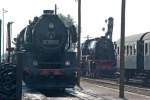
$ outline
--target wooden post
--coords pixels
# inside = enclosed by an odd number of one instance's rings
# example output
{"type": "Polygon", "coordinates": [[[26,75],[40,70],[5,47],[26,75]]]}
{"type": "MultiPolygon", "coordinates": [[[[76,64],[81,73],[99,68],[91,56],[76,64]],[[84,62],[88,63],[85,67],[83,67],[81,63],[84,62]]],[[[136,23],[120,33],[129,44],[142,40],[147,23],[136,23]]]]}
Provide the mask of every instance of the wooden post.
{"type": "Polygon", "coordinates": [[[4,62],[5,58],[4,56],[5,56],[4,52],[5,54],[4,45],[5,45],[4,42],[5,35],[4,34],[5,33],[4,30],[4,21],[5,15],[4,17],[5,13],[9,12],[3,8],[2,10],[3,14],[2,12],[3,19],[3,36],[2,34],[3,38],[2,40],[3,42],[3,50],[2,54],[3,52],[2,57],[4,62]]]}
{"type": "Polygon", "coordinates": [[[8,54],[7,61],[9,64],[10,62],[10,56],[13,49],[11,47],[11,40],[12,28],[12,24],[15,22],[8,22],[7,25],[7,44],[6,45],[8,54]]]}
{"type": "Polygon", "coordinates": [[[2,22],[0,18],[0,64],[1,62],[1,26],[2,22]]]}
{"type": "Polygon", "coordinates": [[[16,80],[17,78],[16,83],[17,87],[16,92],[16,100],[22,100],[22,85],[23,71],[23,63],[22,65],[23,61],[22,63],[23,59],[23,52],[21,52],[18,50],[18,46],[19,42],[17,37],[17,45],[16,46],[17,52],[16,56],[17,54],[17,62],[16,66],[17,70],[16,73],[17,71],[17,76],[16,80]]]}
{"type": "Polygon", "coordinates": [[[7,25],[7,45],[6,43],[7,47],[6,45],[8,53],[7,61],[9,64],[10,60],[10,53],[9,49],[11,48],[11,44],[10,35],[10,22],[8,22],[7,25]]]}
{"type": "Polygon", "coordinates": [[[124,44],[125,40],[125,5],[126,1],[125,3],[126,0],[122,0],[122,4],[121,17],[121,32],[120,47],[120,81],[119,90],[120,88],[119,96],[120,98],[124,98],[124,46],[125,42],[124,44]]]}
{"type": "Polygon", "coordinates": [[[77,51],[78,55],[78,64],[79,74],[78,72],[79,75],[78,80],[78,84],[77,84],[80,88],[80,60],[81,56],[80,43],[81,29],[81,0],[78,0],[78,42],[77,46],[79,47],[77,49],[78,53],[77,51]]]}

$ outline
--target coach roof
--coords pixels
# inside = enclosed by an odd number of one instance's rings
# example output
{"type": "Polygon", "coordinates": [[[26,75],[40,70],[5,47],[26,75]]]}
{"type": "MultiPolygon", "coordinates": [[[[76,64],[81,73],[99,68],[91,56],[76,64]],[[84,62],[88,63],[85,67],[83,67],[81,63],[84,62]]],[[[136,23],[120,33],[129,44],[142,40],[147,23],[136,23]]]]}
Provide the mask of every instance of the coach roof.
{"type": "MultiPolygon", "coordinates": [[[[125,41],[126,43],[129,42],[135,42],[142,39],[143,40],[144,38],[144,40],[149,38],[150,40],[150,33],[148,32],[144,33],[142,33],[129,36],[125,37],[125,41]],[[148,36],[147,37],[147,35],[148,35],[148,36]]],[[[117,42],[117,43],[120,42],[120,38],[117,42]]]]}
{"type": "Polygon", "coordinates": [[[150,32],[146,32],[145,37],[144,35],[143,40],[150,40],[150,32]]]}

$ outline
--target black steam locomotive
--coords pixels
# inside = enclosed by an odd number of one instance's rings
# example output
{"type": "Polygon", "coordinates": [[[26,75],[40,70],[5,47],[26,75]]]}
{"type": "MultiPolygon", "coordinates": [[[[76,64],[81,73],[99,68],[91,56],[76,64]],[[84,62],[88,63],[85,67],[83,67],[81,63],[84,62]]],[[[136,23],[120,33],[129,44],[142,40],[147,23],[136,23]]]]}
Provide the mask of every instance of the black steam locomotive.
{"type": "Polygon", "coordinates": [[[111,76],[115,75],[116,69],[116,55],[112,40],[112,35],[113,23],[113,19],[111,16],[108,20],[108,30],[105,35],[106,36],[99,37],[101,38],[88,39],[83,43],[82,48],[82,58],[81,63],[82,75],[84,76],[97,77],[97,78],[102,76],[103,77],[113,77],[111,76]]]}
{"type": "Polygon", "coordinates": [[[24,71],[23,75],[23,79],[27,86],[32,88],[41,89],[52,89],[50,88],[58,89],[71,88],[75,86],[77,82],[78,73],[77,66],[77,56],[75,51],[76,47],[75,45],[77,41],[77,35],[75,26],[73,24],[68,26],[64,24],[64,23],[58,15],[54,14],[52,10],[44,10],[44,14],[39,17],[35,17],[32,23],[30,20],[29,25],[28,25],[21,31],[16,40],[16,51],[23,52],[21,60],[22,60],[22,65],[19,67],[23,67],[24,71]]]}

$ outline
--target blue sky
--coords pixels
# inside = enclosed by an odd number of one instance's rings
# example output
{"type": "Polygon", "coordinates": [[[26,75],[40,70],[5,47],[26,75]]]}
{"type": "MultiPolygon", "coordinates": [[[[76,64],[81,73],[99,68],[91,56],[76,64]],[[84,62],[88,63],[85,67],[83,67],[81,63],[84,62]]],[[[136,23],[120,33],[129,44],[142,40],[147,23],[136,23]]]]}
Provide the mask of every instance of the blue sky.
{"type": "MultiPolygon", "coordinates": [[[[57,4],[58,8],[58,13],[62,13],[62,14],[66,15],[70,14],[74,19],[74,20],[77,24],[77,4],[76,0],[0,0],[0,17],[2,20],[2,8],[4,8],[9,11],[5,14],[5,31],[6,29],[6,24],[8,21],[12,21],[16,23],[13,24],[13,37],[14,37],[28,24],[28,20],[33,20],[34,16],[39,16],[41,15],[43,10],[46,9],[54,9],[54,4],[57,4]]],[[[105,34],[102,30],[103,27],[107,27],[107,25],[104,20],[111,16],[114,17],[114,23],[113,40],[116,40],[120,38],[120,28],[121,4],[121,0],[81,0],[82,2],[82,30],[81,28],[82,34],[82,41],[84,40],[87,35],[94,38],[94,37],[101,36],[105,34]]],[[[150,0],[125,0],[127,1],[126,6],[126,36],[145,32],[150,31],[150,16],[149,12],[150,6],[150,0]]]]}

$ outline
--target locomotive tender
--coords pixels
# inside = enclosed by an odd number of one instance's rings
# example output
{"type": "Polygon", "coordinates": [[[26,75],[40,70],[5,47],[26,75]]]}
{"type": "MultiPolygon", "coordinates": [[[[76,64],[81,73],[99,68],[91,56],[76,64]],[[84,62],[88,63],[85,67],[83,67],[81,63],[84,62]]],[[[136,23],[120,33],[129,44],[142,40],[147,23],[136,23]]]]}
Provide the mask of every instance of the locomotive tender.
{"type": "Polygon", "coordinates": [[[111,16],[108,20],[108,30],[105,35],[106,36],[101,36],[100,38],[88,39],[83,43],[82,48],[82,55],[81,66],[82,74],[83,76],[98,77],[96,78],[103,76],[111,77],[115,75],[116,69],[116,55],[112,40],[113,21],[113,19],[111,16]]]}
{"type": "MultiPolygon", "coordinates": [[[[146,33],[137,34],[135,35],[129,36],[125,38],[125,76],[127,80],[125,81],[127,81],[132,78],[136,78],[143,79],[144,82],[148,82],[150,78],[150,32],[146,32],[146,33]]],[[[120,56],[120,40],[118,40],[115,44],[115,49],[117,53],[117,67],[119,70],[120,56]]]]}
{"type": "Polygon", "coordinates": [[[22,65],[19,67],[23,67],[24,72],[23,75],[23,79],[27,86],[32,88],[41,89],[59,89],[72,88],[76,85],[77,81],[78,74],[77,65],[77,56],[75,50],[75,45],[77,41],[77,35],[75,26],[73,24],[67,27],[58,15],[54,14],[52,10],[44,10],[44,14],[39,17],[35,17],[32,23],[30,20],[29,25],[28,25],[21,31],[17,38],[16,43],[16,50],[20,52],[24,52],[22,54],[22,65]]]}

